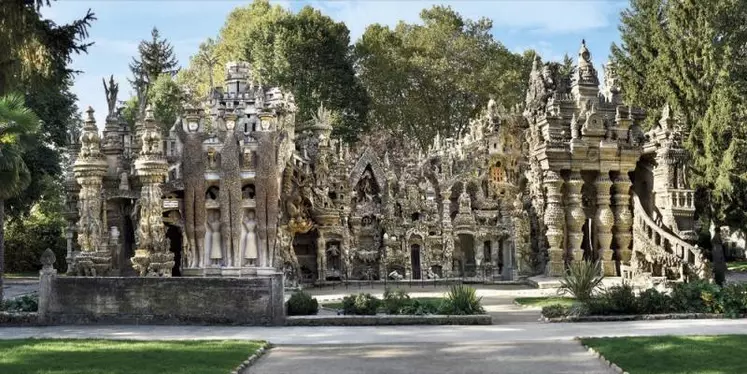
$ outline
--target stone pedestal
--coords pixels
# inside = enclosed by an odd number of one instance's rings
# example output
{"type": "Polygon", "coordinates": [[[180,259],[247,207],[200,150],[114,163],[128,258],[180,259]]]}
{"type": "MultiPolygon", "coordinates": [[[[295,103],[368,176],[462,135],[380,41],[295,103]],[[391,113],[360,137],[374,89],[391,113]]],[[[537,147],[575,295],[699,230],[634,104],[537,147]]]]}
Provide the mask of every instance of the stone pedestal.
{"type": "Polygon", "coordinates": [[[597,191],[597,209],[594,222],[596,227],[598,259],[602,261],[603,273],[608,276],[616,276],[616,270],[615,263],[612,259],[613,253],[610,248],[612,238],[612,234],[611,230],[614,223],[614,215],[610,207],[610,190],[613,182],[609,179],[607,171],[600,171],[600,175],[596,179],[595,184],[597,191]]]}
{"type": "Polygon", "coordinates": [[[547,191],[547,206],[545,210],[544,222],[547,227],[547,231],[546,235],[549,246],[548,251],[549,257],[549,261],[547,265],[546,275],[555,277],[562,276],[565,270],[564,261],[564,252],[563,248],[564,240],[564,214],[562,202],[562,192],[563,180],[556,171],[545,171],[544,184],[547,191]]]}

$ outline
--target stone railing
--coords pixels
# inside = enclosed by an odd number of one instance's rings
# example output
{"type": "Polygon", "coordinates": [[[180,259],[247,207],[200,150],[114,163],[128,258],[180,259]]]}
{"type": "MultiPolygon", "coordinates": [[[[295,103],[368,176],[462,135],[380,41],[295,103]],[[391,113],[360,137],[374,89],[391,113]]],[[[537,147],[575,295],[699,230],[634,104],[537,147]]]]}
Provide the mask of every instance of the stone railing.
{"type": "Polygon", "coordinates": [[[704,278],[708,276],[706,260],[700,248],[665,230],[657,225],[644,209],[637,195],[633,194],[634,214],[634,222],[633,227],[634,237],[633,248],[635,257],[637,252],[642,253],[647,260],[653,261],[670,268],[677,268],[681,277],[691,274],[704,278]]]}
{"type": "Polygon", "coordinates": [[[695,211],[694,190],[684,189],[668,189],[669,200],[671,203],[672,209],[679,210],[684,210],[695,211]]]}

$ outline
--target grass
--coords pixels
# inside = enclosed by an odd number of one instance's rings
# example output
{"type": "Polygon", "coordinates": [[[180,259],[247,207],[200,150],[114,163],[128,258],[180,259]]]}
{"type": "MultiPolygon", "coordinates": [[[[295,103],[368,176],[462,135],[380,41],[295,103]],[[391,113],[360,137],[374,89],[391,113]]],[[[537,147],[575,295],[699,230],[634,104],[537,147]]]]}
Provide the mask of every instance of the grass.
{"type": "Polygon", "coordinates": [[[549,297],[524,297],[516,298],[515,302],[523,306],[535,307],[540,308],[551,305],[559,304],[565,306],[571,306],[575,301],[575,299],[566,297],[555,297],[551,296],[549,297]]]}
{"type": "Polygon", "coordinates": [[[677,336],[614,338],[598,338],[582,339],[583,343],[594,348],[612,362],[630,374],[656,374],[695,373],[710,374],[747,373],[747,362],[744,358],[747,354],[747,335],[722,335],[720,336],[677,336]]]}
{"type": "Polygon", "coordinates": [[[224,374],[233,370],[263,345],[259,341],[154,341],[47,339],[24,339],[22,340],[0,340],[0,374],[25,374],[29,373],[48,374],[123,374],[127,373],[150,374],[172,373],[183,374],[224,374]]]}
{"type": "Polygon", "coordinates": [[[729,271],[742,272],[747,272],[747,261],[733,261],[735,262],[731,262],[727,263],[727,268],[729,271]]]}
{"type": "MultiPolygon", "coordinates": [[[[444,297],[416,297],[418,298],[413,298],[411,299],[416,299],[423,302],[434,303],[439,304],[443,301],[444,297]]],[[[321,304],[321,306],[329,309],[333,309],[338,310],[343,308],[342,302],[331,302],[327,303],[321,304]]]]}

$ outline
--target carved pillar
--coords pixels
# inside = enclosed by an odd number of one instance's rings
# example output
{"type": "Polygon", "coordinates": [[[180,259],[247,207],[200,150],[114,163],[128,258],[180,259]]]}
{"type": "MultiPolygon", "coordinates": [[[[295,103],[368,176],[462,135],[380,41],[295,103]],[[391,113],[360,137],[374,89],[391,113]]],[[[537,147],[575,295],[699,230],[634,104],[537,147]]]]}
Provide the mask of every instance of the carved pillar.
{"type": "Polygon", "coordinates": [[[453,266],[454,238],[453,233],[453,228],[450,215],[451,207],[451,199],[450,201],[451,191],[441,191],[442,205],[442,229],[443,251],[442,276],[445,277],[454,271],[453,266]]]}
{"type": "Polygon", "coordinates": [[[562,202],[562,193],[563,179],[554,171],[545,171],[544,176],[544,186],[546,189],[546,199],[547,203],[544,218],[544,222],[547,228],[546,236],[548,241],[549,247],[548,249],[549,259],[546,270],[547,275],[555,277],[562,276],[564,272],[563,244],[564,240],[564,214],[562,202]]]}
{"type": "Polygon", "coordinates": [[[108,166],[100,149],[101,141],[95,122],[93,109],[89,107],[80,140],[81,146],[80,153],[73,166],[74,177],[80,186],[79,199],[78,241],[81,251],[76,260],[76,273],[89,276],[104,275],[111,267],[111,256],[105,241],[105,223],[102,217],[103,210],[102,197],[102,181],[107,171],[108,166]]]}
{"type": "Polygon", "coordinates": [[[317,266],[318,270],[317,280],[322,281],[326,280],[326,252],[325,239],[323,234],[319,233],[316,244],[317,248],[317,266]]]}
{"type": "Polygon", "coordinates": [[[630,203],[630,196],[629,192],[632,184],[627,172],[623,171],[614,181],[615,218],[614,237],[618,250],[618,258],[621,264],[629,265],[632,252],[630,248],[632,237],[631,229],[633,217],[631,212],[630,203]]]}
{"type": "Polygon", "coordinates": [[[567,198],[566,221],[568,233],[568,256],[575,262],[579,262],[583,260],[583,251],[581,248],[583,237],[582,227],[586,219],[586,215],[582,206],[582,189],[584,182],[579,171],[572,171],[566,184],[567,198]]]}
{"type": "Polygon", "coordinates": [[[141,137],[141,147],[138,158],[135,162],[136,174],[141,183],[141,195],[139,200],[140,212],[136,232],[136,248],[135,255],[131,260],[134,269],[142,276],[157,276],[170,277],[174,266],[174,254],[169,251],[169,241],[165,235],[165,230],[163,222],[162,195],[160,184],[164,182],[168,171],[168,165],[163,153],[163,143],[160,133],[153,117],[153,110],[147,107],[144,128],[141,137]]]}
{"type": "Polygon", "coordinates": [[[603,271],[605,275],[616,275],[615,263],[612,259],[612,253],[610,246],[612,239],[612,235],[611,231],[614,221],[614,215],[610,207],[610,191],[612,184],[607,171],[602,170],[597,178],[595,182],[597,193],[597,208],[594,222],[596,227],[598,259],[602,261],[603,271]]]}

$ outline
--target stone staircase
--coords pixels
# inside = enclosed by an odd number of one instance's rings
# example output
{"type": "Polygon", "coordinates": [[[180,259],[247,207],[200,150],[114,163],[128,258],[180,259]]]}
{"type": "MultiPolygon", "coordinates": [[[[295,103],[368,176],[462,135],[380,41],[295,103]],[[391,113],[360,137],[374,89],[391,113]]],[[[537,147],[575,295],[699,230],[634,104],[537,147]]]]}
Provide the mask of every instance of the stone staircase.
{"type": "Polygon", "coordinates": [[[645,210],[638,196],[634,192],[632,195],[634,208],[633,239],[633,254],[629,265],[621,265],[622,278],[638,283],[647,283],[649,286],[668,281],[682,281],[696,277],[706,279],[710,277],[709,266],[701,248],[686,241],[679,236],[658,225],[645,210]]]}

